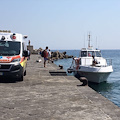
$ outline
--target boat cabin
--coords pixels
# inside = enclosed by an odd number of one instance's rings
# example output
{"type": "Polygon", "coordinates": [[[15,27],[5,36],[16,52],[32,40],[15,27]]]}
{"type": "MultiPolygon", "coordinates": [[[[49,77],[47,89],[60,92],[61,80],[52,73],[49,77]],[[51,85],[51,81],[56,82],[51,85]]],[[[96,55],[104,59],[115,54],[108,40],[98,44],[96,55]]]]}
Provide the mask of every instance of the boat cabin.
{"type": "Polygon", "coordinates": [[[96,49],[97,50],[83,48],[82,49],[80,52],[80,57],[93,57],[91,56],[98,57],[103,57],[101,55],[101,51],[96,49]]]}
{"type": "Polygon", "coordinates": [[[80,58],[79,56],[80,60],[80,65],[93,65],[93,59],[97,60],[96,61],[98,66],[101,65],[106,65],[106,63],[105,59],[102,58],[101,51],[96,49],[91,49],[93,48],[89,49],[91,48],[82,48],[80,52],[80,58]],[[93,57],[94,55],[94,58],[93,57]]]}

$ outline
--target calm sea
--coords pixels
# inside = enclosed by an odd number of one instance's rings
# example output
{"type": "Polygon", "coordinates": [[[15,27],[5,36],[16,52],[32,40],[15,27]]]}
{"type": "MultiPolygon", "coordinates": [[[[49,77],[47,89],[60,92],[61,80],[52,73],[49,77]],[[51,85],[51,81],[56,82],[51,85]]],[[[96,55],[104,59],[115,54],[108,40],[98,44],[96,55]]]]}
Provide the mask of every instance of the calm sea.
{"type": "MultiPolygon", "coordinates": [[[[118,106],[120,107],[120,50],[101,50],[102,56],[107,59],[112,59],[112,63],[113,69],[114,70],[113,73],[112,72],[107,80],[107,82],[104,82],[99,84],[95,84],[89,83],[89,86],[96,91],[101,94],[108,99],[118,106]]],[[[69,68],[72,62],[72,58],[68,58],[70,59],[64,59],[55,61],[54,63],[57,65],[63,65],[65,70],[67,71],[67,68],[69,68]]],[[[72,55],[77,57],[79,56],[79,52],[81,51],[78,50],[59,50],[59,52],[63,52],[66,51],[68,55],[72,55]]],[[[67,75],[71,75],[73,74],[69,74],[67,75]]]]}

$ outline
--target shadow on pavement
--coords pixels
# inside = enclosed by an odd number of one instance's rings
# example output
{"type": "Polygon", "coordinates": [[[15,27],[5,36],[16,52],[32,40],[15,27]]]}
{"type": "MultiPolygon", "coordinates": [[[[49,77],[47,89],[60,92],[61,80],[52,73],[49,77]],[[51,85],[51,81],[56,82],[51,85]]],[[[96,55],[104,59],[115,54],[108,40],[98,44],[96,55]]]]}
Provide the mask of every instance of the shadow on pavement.
{"type": "Polygon", "coordinates": [[[0,83],[16,83],[18,81],[16,79],[10,78],[0,78],[0,83]]]}

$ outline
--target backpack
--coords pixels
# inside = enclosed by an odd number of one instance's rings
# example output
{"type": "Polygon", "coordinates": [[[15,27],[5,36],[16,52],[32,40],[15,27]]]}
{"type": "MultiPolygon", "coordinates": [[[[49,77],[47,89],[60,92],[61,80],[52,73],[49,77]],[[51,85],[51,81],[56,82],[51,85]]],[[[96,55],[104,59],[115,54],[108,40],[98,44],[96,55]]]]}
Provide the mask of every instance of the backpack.
{"type": "Polygon", "coordinates": [[[41,54],[42,57],[44,57],[44,51],[46,50],[43,50],[41,54]]]}

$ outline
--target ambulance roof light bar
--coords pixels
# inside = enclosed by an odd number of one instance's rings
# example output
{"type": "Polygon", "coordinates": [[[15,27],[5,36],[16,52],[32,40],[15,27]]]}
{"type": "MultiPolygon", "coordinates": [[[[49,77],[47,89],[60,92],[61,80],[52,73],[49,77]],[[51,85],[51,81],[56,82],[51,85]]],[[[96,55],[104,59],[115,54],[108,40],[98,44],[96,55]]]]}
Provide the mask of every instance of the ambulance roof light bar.
{"type": "Polygon", "coordinates": [[[11,31],[9,30],[0,30],[0,32],[7,33],[11,33],[11,31]]]}

